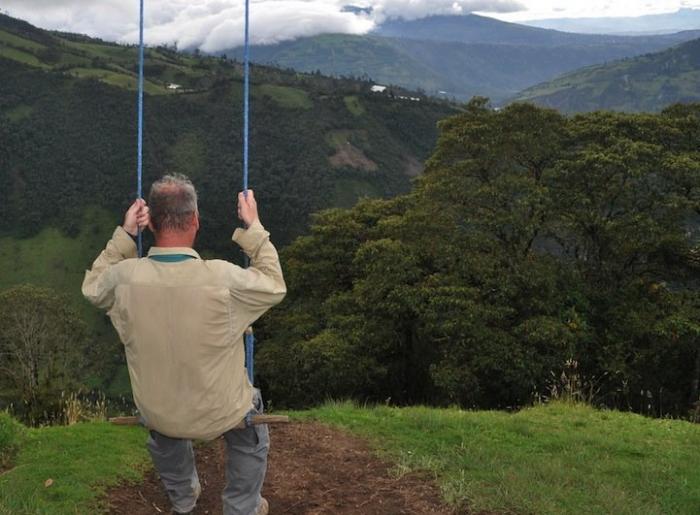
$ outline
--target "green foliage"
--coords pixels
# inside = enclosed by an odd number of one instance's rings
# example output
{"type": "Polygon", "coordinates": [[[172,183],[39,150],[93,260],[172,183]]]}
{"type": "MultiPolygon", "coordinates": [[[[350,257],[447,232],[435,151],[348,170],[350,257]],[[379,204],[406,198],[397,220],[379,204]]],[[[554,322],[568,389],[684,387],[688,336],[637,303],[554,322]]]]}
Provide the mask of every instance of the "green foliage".
{"type": "Polygon", "coordinates": [[[474,99],[463,114],[443,121],[438,146],[413,194],[390,201],[366,201],[347,211],[328,211],[316,217],[310,235],[297,240],[283,252],[290,294],[284,304],[269,317],[258,369],[274,403],[297,406],[318,401],[318,392],[331,392],[335,396],[405,403],[428,402],[499,408],[527,404],[535,393],[546,393],[551,374],[573,358],[580,364],[581,375],[599,385],[597,402],[655,414],[685,414],[689,403],[697,399],[698,301],[690,260],[697,225],[687,226],[698,206],[698,139],[683,137],[700,129],[695,107],[680,108],[662,115],[593,114],[571,118],[525,104],[515,104],[501,111],[492,111],[484,99],[474,99]]]}
{"type": "MultiPolygon", "coordinates": [[[[92,388],[103,388],[116,397],[130,394],[125,374],[123,352],[106,317],[85,302],[79,290],[83,274],[119,222],[135,193],[136,134],[134,104],[136,48],[111,44],[80,36],[44,31],[0,14],[0,50],[25,54],[41,64],[42,70],[15,59],[0,59],[0,238],[0,291],[24,282],[49,287],[64,293],[88,326],[90,343],[84,381],[92,388]]],[[[251,155],[251,186],[256,190],[264,222],[276,245],[284,245],[306,231],[310,214],[322,208],[353,205],[360,196],[385,197],[410,190],[410,179],[405,173],[407,157],[420,162],[427,158],[437,137],[436,121],[457,111],[454,106],[436,102],[408,103],[369,96],[369,82],[335,79],[255,66],[253,72],[251,155]],[[329,160],[335,150],[324,136],[337,131],[363,135],[352,143],[378,166],[372,173],[352,166],[333,167],[329,160]],[[353,96],[365,109],[359,114],[348,111],[345,98],[353,96]]],[[[238,222],[235,215],[235,193],[241,182],[242,66],[229,60],[181,54],[166,48],[149,48],[146,53],[147,85],[144,152],[144,187],[166,172],[188,173],[198,187],[202,228],[197,244],[204,256],[240,261],[241,254],[229,239],[238,222]],[[166,88],[171,82],[183,86],[176,95],[166,88]]]]}
{"type": "Polygon", "coordinates": [[[16,459],[15,468],[0,476],[0,513],[18,515],[55,514],[88,514],[101,513],[107,509],[101,498],[108,487],[124,481],[140,481],[150,460],[145,447],[146,434],[142,428],[118,426],[106,423],[81,423],[67,427],[46,427],[38,429],[30,429],[16,459]],[[49,487],[44,485],[48,479],[53,480],[49,487]]]}
{"type": "Polygon", "coordinates": [[[627,413],[596,410],[584,405],[556,403],[527,409],[517,413],[464,411],[456,409],[370,407],[360,408],[348,403],[328,403],[309,412],[293,413],[294,418],[317,420],[342,427],[370,439],[376,449],[396,464],[395,473],[428,472],[436,478],[444,496],[459,512],[494,513],[579,514],[585,513],[632,514],[695,514],[700,496],[700,478],[694,458],[700,441],[700,428],[695,424],[673,420],[654,420],[627,413]]]}
{"type": "MultiPolygon", "coordinates": [[[[475,95],[486,95],[498,102],[505,102],[525,89],[581,68],[661,50],[696,37],[695,33],[620,38],[615,36],[569,34],[520,26],[482,18],[487,27],[469,27],[469,16],[448,17],[432,17],[411,22],[397,21],[393,23],[427,24],[420,32],[427,37],[417,37],[412,28],[396,32],[390,31],[365,35],[327,34],[281,42],[273,45],[254,46],[251,51],[255,61],[307,72],[319,72],[329,76],[370,78],[378,83],[466,100],[475,95]]],[[[227,55],[243,59],[243,48],[225,50],[227,55]]],[[[393,87],[390,92],[401,94],[393,87]]]]}
{"type": "Polygon", "coordinates": [[[699,102],[700,95],[696,86],[700,75],[700,40],[693,40],[668,50],[590,67],[567,74],[548,82],[531,87],[518,95],[516,100],[533,102],[539,105],[555,108],[565,112],[580,112],[604,109],[632,112],[657,112],[672,104],[680,102],[699,102]]]}
{"type": "Polygon", "coordinates": [[[257,91],[261,94],[270,97],[282,107],[292,109],[302,109],[306,110],[313,108],[313,103],[309,97],[307,92],[297,88],[293,88],[285,86],[279,86],[267,84],[258,87],[257,91]]]}
{"type": "Polygon", "coordinates": [[[10,467],[23,442],[25,434],[25,427],[6,412],[0,412],[0,473],[5,469],[10,467]]]}
{"type": "Polygon", "coordinates": [[[87,344],[84,325],[75,312],[71,310],[64,299],[48,289],[25,285],[11,288],[0,293],[0,368],[2,372],[0,387],[6,396],[17,401],[16,410],[31,422],[40,421],[56,412],[62,391],[74,389],[78,386],[79,375],[83,366],[87,344]]]}
{"type": "Polygon", "coordinates": [[[343,99],[347,108],[353,115],[358,116],[362,116],[366,112],[360,101],[358,97],[354,96],[347,96],[343,99]]]}
{"type": "MultiPolygon", "coordinates": [[[[100,205],[118,221],[134,192],[135,148],[134,96],[136,49],[71,35],[45,32],[8,17],[0,15],[0,49],[24,53],[41,63],[48,73],[19,60],[0,58],[0,119],[8,123],[0,123],[0,178],[5,186],[0,192],[0,232],[22,237],[31,236],[47,225],[57,226],[73,237],[79,233],[85,204],[100,205]]],[[[350,205],[361,195],[390,196],[409,190],[411,180],[405,173],[407,157],[419,162],[427,158],[437,136],[436,122],[456,109],[445,103],[426,100],[419,104],[369,96],[370,82],[335,79],[254,66],[251,147],[251,178],[265,212],[264,222],[278,243],[287,243],[306,229],[309,213],[334,206],[336,201],[350,205]],[[332,131],[348,131],[365,135],[353,144],[379,168],[370,175],[356,165],[334,169],[329,162],[332,151],[324,136],[332,131]],[[361,114],[349,112],[344,98],[352,96],[365,108],[361,114]],[[340,179],[351,186],[340,192],[336,191],[340,179]]],[[[233,202],[236,185],[241,183],[242,71],[238,64],[224,59],[184,55],[164,48],[147,49],[146,126],[144,153],[144,185],[166,172],[192,173],[200,192],[203,229],[200,245],[204,250],[228,258],[239,257],[229,242],[235,219],[233,202]],[[176,95],[166,87],[172,82],[182,86],[176,95]]]]}

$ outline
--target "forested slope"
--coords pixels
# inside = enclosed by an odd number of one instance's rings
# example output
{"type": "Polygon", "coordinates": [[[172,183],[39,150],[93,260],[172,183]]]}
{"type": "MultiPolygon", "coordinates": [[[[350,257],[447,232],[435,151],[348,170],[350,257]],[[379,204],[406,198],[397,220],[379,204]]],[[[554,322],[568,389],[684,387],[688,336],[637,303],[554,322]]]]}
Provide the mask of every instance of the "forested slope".
{"type": "Polygon", "coordinates": [[[700,100],[700,91],[697,86],[700,75],[700,39],[696,39],[663,51],[590,67],[564,75],[554,80],[529,88],[518,95],[517,100],[527,101],[566,112],[581,112],[605,109],[632,112],[657,112],[669,105],[679,102],[696,102],[700,100]]]}
{"type": "MultiPolygon", "coordinates": [[[[269,63],[304,71],[316,71],[333,76],[369,77],[380,83],[422,89],[431,94],[440,94],[465,100],[477,95],[489,97],[495,102],[504,102],[526,88],[582,67],[657,51],[697,37],[700,32],[682,32],[677,34],[633,37],[566,33],[529,27],[474,15],[460,16],[435,16],[411,21],[399,20],[387,21],[374,32],[366,35],[326,34],[267,45],[256,45],[251,49],[253,61],[260,63],[269,63]]],[[[230,56],[243,56],[242,47],[225,51],[230,56]]]]}
{"type": "MultiPolygon", "coordinates": [[[[90,328],[85,342],[75,342],[76,350],[88,345],[92,364],[106,365],[90,371],[89,385],[101,386],[112,381],[115,370],[110,364],[123,359],[111,329],[107,320],[83,301],[79,291],[82,273],[99,251],[136,193],[136,48],[104,43],[81,36],[43,31],[24,22],[0,15],[0,240],[0,291],[19,283],[49,286],[64,296],[90,328]]],[[[437,121],[457,111],[454,106],[424,98],[418,102],[373,95],[368,82],[333,79],[255,66],[252,73],[251,185],[256,191],[265,224],[277,245],[285,245],[307,230],[309,214],[325,207],[353,205],[359,196],[386,197],[408,191],[437,138],[437,121]]],[[[241,254],[229,239],[236,224],[235,197],[241,183],[242,65],[224,59],[182,54],[163,48],[147,50],[144,155],[144,183],[147,190],[151,181],[167,172],[185,173],[193,179],[199,191],[202,228],[197,245],[204,255],[240,260],[241,254]]],[[[117,390],[128,395],[128,386],[122,373],[117,390]]],[[[0,401],[13,398],[0,384],[0,401]]]]}
{"type": "Polygon", "coordinates": [[[442,134],[426,171],[411,194],[386,201],[365,201],[350,210],[329,210],[317,216],[310,235],[299,238],[283,252],[289,289],[288,299],[267,318],[257,371],[271,398],[278,404],[303,405],[317,401],[318,391],[333,398],[349,397],[401,403],[458,404],[465,407],[500,408],[520,406],[568,388],[578,390],[582,398],[604,405],[654,414],[683,414],[698,400],[700,373],[700,291],[697,287],[700,198],[700,112],[697,105],[675,106],[656,116],[597,113],[568,118],[554,111],[517,103],[497,112],[477,98],[465,113],[442,122],[442,134]]]}
{"type": "MultiPolygon", "coordinates": [[[[51,222],[69,230],[86,204],[94,204],[119,212],[134,189],[135,151],[135,49],[101,43],[81,37],[47,33],[4,16],[0,20],[0,116],[2,120],[0,171],[3,184],[0,230],[30,233],[51,222]]],[[[280,72],[269,68],[253,69],[252,156],[252,183],[260,192],[262,202],[269,207],[266,221],[281,242],[287,242],[304,229],[309,212],[340,203],[351,204],[358,195],[385,196],[408,190],[415,163],[427,158],[436,136],[436,121],[455,111],[450,106],[429,101],[413,102],[370,95],[367,83],[280,72]]],[[[232,193],[240,182],[242,103],[240,66],[224,60],[181,55],[161,48],[148,51],[145,148],[145,183],[167,171],[187,172],[197,181],[203,200],[205,247],[217,247],[223,233],[230,230],[227,216],[232,208],[232,193]],[[182,86],[177,90],[167,88],[172,83],[182,86]]]]}

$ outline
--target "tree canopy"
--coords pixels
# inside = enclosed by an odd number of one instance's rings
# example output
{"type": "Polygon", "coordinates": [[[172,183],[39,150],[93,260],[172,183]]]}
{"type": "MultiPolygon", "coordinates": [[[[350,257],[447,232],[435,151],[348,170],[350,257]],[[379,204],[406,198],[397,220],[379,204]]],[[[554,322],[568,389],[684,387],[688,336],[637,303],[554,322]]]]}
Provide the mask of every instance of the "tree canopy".
{"type": "Polygon", "coordinates": [[[440,142],[412,193],[390,200],[366,200],[349,210],[328,210],[316,216],[309,235],[299,238],[282,253],[291,294],[266,322],[258,372],[274,403],[296,406],[318,401],[318,391],[329,396],[401,403],[423,402],[497,408],[520,406],[552,388],[552,375],[574,359],[581,375],[600,403],[658,413],[682,413],[697,396],[698,361],[698,292],[693,283],[697,271],[692,258],[698,230],[700,106],[677,106],[659,115],[595,113],[568,118],[553,111],[516,103],[500,111],[492,110],[485,99],[474,99],[464,113],[442,121],[440,142]]]}

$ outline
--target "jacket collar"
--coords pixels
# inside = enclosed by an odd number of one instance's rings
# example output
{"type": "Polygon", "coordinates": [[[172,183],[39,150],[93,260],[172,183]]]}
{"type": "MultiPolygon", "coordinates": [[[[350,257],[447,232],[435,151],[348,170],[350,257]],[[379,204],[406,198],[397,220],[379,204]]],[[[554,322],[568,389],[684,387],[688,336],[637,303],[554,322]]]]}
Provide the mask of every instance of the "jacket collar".
{"type": "Polygon", "coordinates": [[[151,247],[148,253],[148,257],[152,256],[165,255],[177,255],[175,254],[190,256],[196,259],[201,259],[200,255],[193,249],[189,247],[151,247]]]}

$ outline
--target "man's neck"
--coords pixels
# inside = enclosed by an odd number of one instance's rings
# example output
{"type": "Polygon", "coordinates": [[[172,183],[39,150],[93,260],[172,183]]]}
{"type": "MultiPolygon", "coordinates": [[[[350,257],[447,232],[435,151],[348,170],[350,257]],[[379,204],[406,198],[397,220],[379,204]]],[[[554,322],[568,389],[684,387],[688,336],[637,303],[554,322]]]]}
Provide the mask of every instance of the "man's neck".
{"type": "Polygon", "coordinates": [[[173,247],[183,247],[192,248],[194,241],[194,239],[192,235],[188,233],[172,232],[163,232],[156,235],[155,242],[155,246],[164,248],[173,247]]]}

